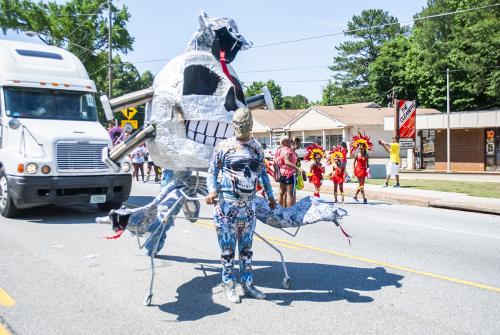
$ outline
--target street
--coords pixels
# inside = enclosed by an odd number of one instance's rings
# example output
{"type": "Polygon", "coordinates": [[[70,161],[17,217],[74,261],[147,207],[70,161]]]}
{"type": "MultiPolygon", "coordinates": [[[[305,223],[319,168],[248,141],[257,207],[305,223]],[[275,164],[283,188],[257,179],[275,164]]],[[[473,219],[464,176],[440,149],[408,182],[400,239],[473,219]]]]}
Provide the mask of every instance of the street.
{"type": "MultiPolygon", "coordinates": [[[[120,239],[108,240],[102,237],[113,234],[109,225],[95,223],[95,217],[105,215],[90,206],[36,208],[14,219],[0,218],[0,334],[223,334],[228,332],[246,334],[368,334],[500,334],[500,216],[371,202],[365,206],[348,198],[343,207],[350,213],[343,221],[343,228],[353,237],[351,246],[334,225],[325,223],[302,227],[295,238],[258,222],[256,230],[282,250],[292,282],[291,290],[281,288],[283,274],[278,254],[261,241],[254,242],[254,283],[268,295],[265,301],[245,299],[238,305],[228,303],[221,288],[219,252],[211,221],[203,219],[194,224],[180,218],[169,232],[165,247],[156,259],[157,268],[152,306],[144,307],[143,301],[147,294],[150,276],[149,260],[137,246],[137,240],[126,231],[120,239]]],[[[147,204],[159,190],[159,184],[135,182],[128,204],[137,205],[147,204]]],[[[202,204],[202,216],[210,216],[211,208],[202,204]]]]}

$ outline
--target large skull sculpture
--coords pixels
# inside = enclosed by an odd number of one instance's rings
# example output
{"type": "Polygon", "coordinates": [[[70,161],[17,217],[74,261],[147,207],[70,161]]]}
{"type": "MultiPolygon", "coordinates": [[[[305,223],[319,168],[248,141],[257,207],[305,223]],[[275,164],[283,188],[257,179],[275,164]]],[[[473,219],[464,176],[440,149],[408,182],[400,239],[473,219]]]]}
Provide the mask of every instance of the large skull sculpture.
{"type": "Polygon", "coordinates": [[[178,56],[167,63],[154,80],[154,96],[147,114],[148,121],[155,121],[157,132],[155,137],[147,143],[152,158],[161,167],[176,170],[200,170],[207,169],[215,145],[220,141],[233,135],[232,121],[233,113],[237,108],[245,106],[245,102],[242,88],[232,67],[225,64],[231,62],[239,50],[248,48],[252,45],[240,35],[237,27],[233,20],[225,18],[214,19],[201,12],[199,31],[194,34],[185,54],[178,56]],[[221,50],[224,57],[221,62],[221,50]]]}

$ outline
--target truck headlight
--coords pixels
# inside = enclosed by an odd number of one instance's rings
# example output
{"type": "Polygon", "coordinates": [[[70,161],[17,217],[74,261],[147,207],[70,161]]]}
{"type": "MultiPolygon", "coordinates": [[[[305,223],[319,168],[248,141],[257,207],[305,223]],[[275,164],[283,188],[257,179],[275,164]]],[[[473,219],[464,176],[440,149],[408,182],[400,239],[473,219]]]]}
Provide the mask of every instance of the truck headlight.
{"type": "Polygon", "coordinates": [[[41,172],[44,174],[46,174],[50,173],[51,169],[50,166],[46,165],[45,165],[41,168],[41,172]]]}
{"type": "Polygon", "coordinates": [[[130,172],[131,168],[131,167],[130,163],[126,162],[123,162],[119,165],[121,166],[121,170],[126,173],[130,172]]]}
{"type": "Polygon", "coordinates": [[[36,173],[38,168],[37,164],[33,163],[29,163],[25,165],[27,166],[26,167],[25,171],[30,174],[34,174],[36,173]]]}

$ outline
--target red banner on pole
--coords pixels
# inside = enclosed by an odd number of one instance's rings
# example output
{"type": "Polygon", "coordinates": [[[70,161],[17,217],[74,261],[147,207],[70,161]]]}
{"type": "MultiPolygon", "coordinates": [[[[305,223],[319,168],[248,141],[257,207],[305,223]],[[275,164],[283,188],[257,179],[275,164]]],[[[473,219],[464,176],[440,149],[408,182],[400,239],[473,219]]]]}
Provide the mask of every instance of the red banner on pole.
{"type": "Polygon", "coordinates": [[[416,132],[416,101],[406,100],[398,100],[398,109],[399,113],[398,118],[399,131],[398,133],[401,145],[407,148],[413,148],[415,144],[416,132]]]}

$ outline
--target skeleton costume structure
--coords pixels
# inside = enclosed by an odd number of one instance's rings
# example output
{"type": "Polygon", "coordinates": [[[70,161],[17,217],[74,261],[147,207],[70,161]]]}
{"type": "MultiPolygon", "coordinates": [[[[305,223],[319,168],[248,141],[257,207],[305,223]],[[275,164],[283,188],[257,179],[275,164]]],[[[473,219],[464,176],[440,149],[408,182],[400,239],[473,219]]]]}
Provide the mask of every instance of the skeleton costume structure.
{"type": "Polygon", "coordinates": [[[195,197],[199,195],[205,196],[217,188],[220,199],[214,215],[224,264],[223,281],[234,278],[233,263],[234,255],[229,253],[238,251],[241,258],[242,280],[251,284],[252,237],[256,220],[276,228],[297,227],[323,221],[334,223],[348,237],[338,223],[347,212],[330,203],[306,197],[289,208],[270,208],[267,199],[255,195],[256,183],[259,178],[267,197],[273,195],[263,160],[264,156],[260,145],[252,139],[243,144],[237,142],[233,136],[233,117],[237,109],[247,106],[238,77],[229,64],[240,50],[248,49],[252,44],[239,34],[235,21],[225,18],[212,18],[203,12],[199,17],[200,29],[193,36],[185,53],[168,62],[154,79],[152,99],[146,109],[146,123],[155,124],[155,133],[145,141],[154,162],[162,168],[172,171],[170,182],[165,186],[151,203],[139,208],[127,208],[111,211],[108,217],[98,218],[97,222],[113,222],[113,229],[118,232],[113,238],[118,238],[125,229],[138,236],[151,232],[145,245],[151,255],[152,275],[150,293],[146,301],[147,306],[151,302],[154,273],[154,256],[164,244],[167,231],[174,225],[175,216],[182,210],[187,219],[194,222],[199,217],[200,203],[195,197]],[[212,175],[206,180],[198,173],[210,169],[212,175]],[[220,183],[215,177],[219,171],[222,176],[220,183]],[[240,246],[236,251],[236,237],[240,246]],[[210,164],[212,156],[215,160],[210,164]]]}

